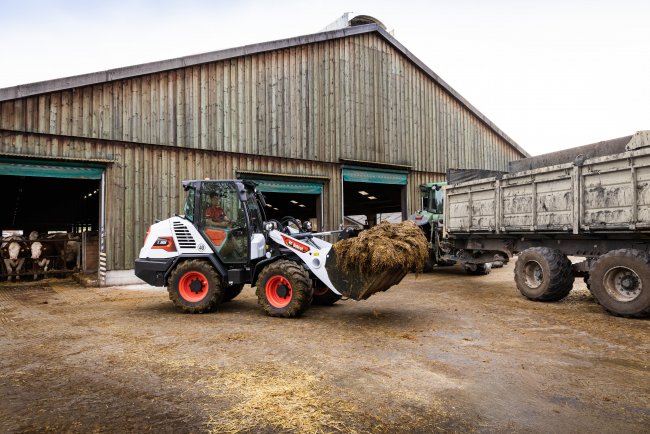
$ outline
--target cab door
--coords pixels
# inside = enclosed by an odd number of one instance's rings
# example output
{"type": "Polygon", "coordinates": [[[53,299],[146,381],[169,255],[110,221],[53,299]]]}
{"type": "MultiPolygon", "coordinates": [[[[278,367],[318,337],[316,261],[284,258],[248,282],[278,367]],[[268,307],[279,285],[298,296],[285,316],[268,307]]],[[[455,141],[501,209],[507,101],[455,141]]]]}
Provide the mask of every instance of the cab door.
{"type": "Polygon", "coordinates": [[[200,206],[201,212],[195,216],[195,220],[200,220],[199,228],[206,239],[224,263],[240,264],[248,262],[249,238],[244,206],[239,197],[235,183],[231,182],[207,182],[202,183],[200,198],[200,206]]]}

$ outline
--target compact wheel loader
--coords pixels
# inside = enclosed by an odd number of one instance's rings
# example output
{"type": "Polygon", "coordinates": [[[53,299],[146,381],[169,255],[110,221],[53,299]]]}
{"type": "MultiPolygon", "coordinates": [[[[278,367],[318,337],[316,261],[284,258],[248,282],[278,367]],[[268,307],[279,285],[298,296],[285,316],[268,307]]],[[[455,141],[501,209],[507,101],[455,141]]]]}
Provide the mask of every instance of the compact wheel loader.
{"type": "Polygon", "coordinates": [[[201,313],[214,310],[220,303],[229,301],[238,295],[245,283],[255,287],[259,303],[268,315],[280,317],[297,317],[313,303],[329,305],[344,297],[360,300],[400,282],[406,273],[379,272],[368,278],[338,269],[332,244],[318,237],[342,231],[311,233],[308,221],[304,225],[291,217],[285,217],[281,221],[265,219],[263,196],[257,191],[253,182],[238,180],[215,181],[209,180],[183,181],[183,187],[186,192],[185,214],[157,222],[150,227],[138,258],[135,262],[135,272],[138,277],[153,286],[167,286],[170,298],[176,307],[186,312],[201,313]]]}

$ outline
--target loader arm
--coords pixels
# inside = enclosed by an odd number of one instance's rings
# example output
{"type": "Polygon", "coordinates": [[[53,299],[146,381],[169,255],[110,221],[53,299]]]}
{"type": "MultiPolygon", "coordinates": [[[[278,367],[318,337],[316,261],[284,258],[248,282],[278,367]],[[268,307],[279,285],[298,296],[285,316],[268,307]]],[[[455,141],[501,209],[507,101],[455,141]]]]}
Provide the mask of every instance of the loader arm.
{"type": "Polygon", "coordinates": [[[326,263],[332,244],[316,237],[301,238],[300,240],[277,230],[272,230],[269,234],[270,238],[278,244],[289,248],[298,256],[317,278],[336,294],[340,295],[344,295],[340,290],[335,287],[330,278],[326,267],[326,263]]]}

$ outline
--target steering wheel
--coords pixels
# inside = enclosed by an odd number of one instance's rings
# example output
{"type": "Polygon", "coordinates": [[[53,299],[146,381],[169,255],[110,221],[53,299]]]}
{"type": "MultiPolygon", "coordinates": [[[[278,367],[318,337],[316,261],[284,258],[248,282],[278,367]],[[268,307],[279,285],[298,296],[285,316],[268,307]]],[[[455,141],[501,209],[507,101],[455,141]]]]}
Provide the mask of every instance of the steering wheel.
{"type": "Polygon", "coordinates": [[[273,219],[266,220],[267,223],[272,222],[270,223],[275,223],[276,226],[278,231],[283,232],[284,230],[284,225],[279,221],[274,219],[273,219]]]}
{"type": "Polygon", "coordinates": [[[287,231],[284,232],[288,232],[288,227],[290,223],[293,223],[298,231],[301,232],[302,230],[302,226],[299,221],[295,218],[291,216],[284,216],[280,221],[281,223],[287,231]]]}

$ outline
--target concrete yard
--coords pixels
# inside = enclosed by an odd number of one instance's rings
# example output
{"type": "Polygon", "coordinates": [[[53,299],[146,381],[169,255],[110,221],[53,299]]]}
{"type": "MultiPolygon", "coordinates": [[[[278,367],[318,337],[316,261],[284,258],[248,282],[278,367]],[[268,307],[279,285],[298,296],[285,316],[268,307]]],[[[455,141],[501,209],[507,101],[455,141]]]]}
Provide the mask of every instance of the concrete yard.
{"type": "Polygon", "coordinates": [[[2,432],[362,432],[562,432],[637,433],[650,432],[650,321],[610,317],[594,300],[580,280],[566,300],[548,305],[523,299],[514,286],[512,263],[483,277],[466,276],[458,267],[440,269],[430,275],[408,275],[401,284],[364,302],[342,301],[331,307],[312,306],[302,318],[290,320],[266,317],[258,306],[253,289],[247,287],[238,298],[211,314],[191,315],[175,311],[164,289],[144,286],[87,289],[69,280],[49,279],[44,281],[0,284],[0,419],[2,432]]]}

